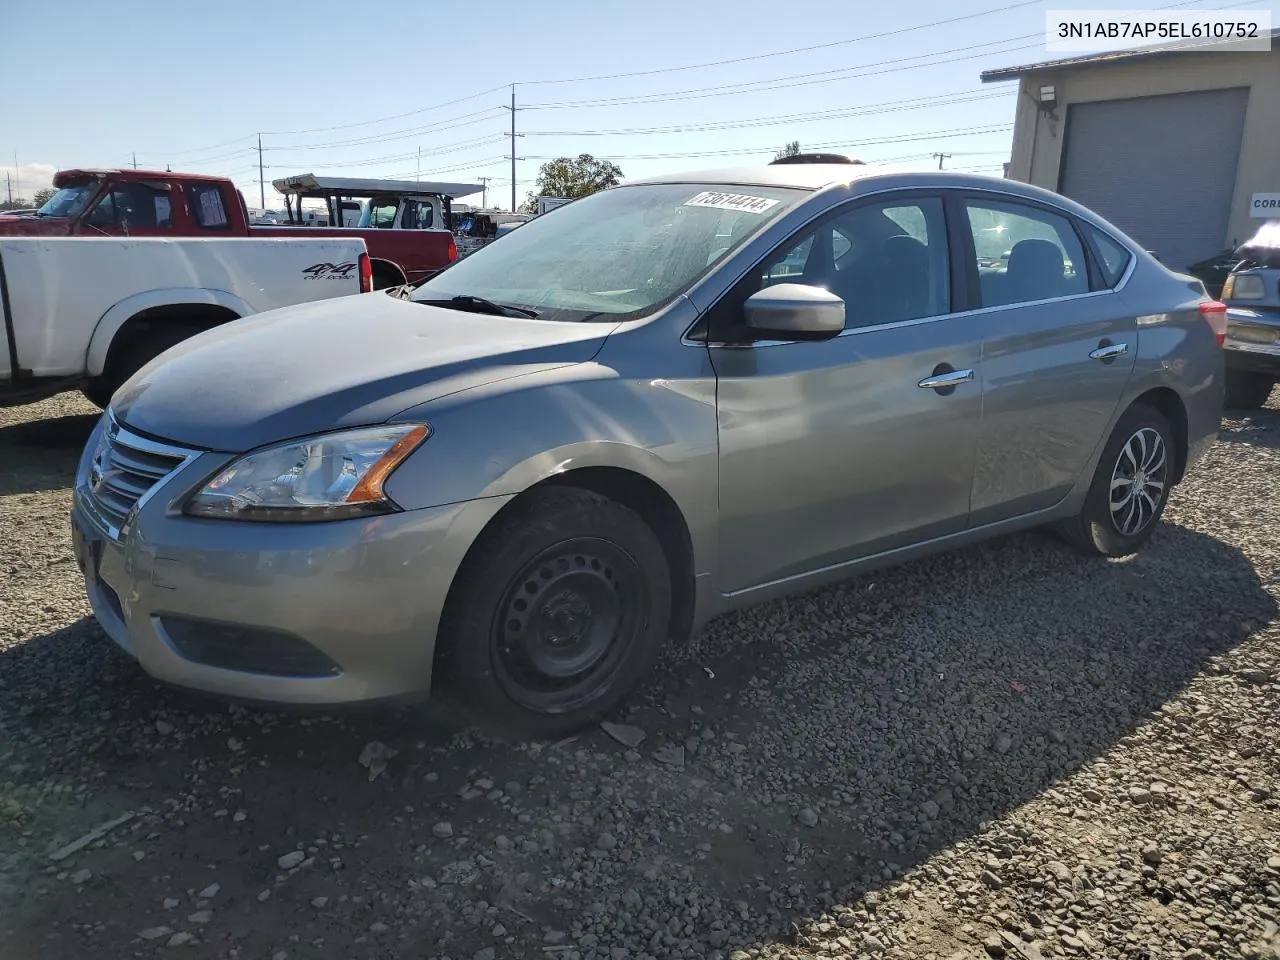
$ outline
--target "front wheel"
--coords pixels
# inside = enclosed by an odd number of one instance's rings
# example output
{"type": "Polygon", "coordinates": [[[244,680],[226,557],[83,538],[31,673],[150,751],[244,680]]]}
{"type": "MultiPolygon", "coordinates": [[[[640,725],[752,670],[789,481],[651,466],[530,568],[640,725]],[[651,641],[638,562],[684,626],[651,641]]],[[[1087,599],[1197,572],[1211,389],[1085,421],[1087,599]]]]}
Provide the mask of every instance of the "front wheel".
{"type": "Polygon", "coordinates": [[[1149,539],[1163,514],[1174,477],[1175,440],[1168,419],[1156,409],[1136,404],[1121,417],[1105,447],[1080,513],[1058,527],[1069,543],[1086,553],[1120,558],[1133,554],[1149,539]]]}
{"type": "Polygon", "coordinates": [[[662,545],[647,524],[626,506],[584,490],[561,488],[530,492],[477,543],[460,570],[447,605],[440,632],[442,678],[458,702],[478,707],[484,718],[514,732],[555,737],[585,727],[615,708],[655,663],[669,629],[672,599],[669,567],[662,545]]]}

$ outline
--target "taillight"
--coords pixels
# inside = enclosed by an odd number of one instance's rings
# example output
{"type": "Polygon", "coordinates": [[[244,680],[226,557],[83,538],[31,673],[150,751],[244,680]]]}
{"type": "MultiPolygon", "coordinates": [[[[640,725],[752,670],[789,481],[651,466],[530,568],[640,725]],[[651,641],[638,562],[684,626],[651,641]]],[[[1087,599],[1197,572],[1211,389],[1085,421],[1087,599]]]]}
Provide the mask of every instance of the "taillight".
{"type": "Polygon", "coordinates": [[[1222,346],[1225,341],[1227,329],[1227,305],[1219,301],[1206,301],[1199,305],[1200,312],[1213,330],[1218,345],[1222,346]]]}
{"type": "Polygon", "coordinates": [[[367,293],[373,291],[373,284],[371,259],[368,253],[360,253],[358,260],[360,283],[360,293],[367,293]]]}
{"type": "Polygon", "coordinates": [[[448,249],[448,260],[451,262],[456,261],[458,256],[458,249],[455,241],[452,235],[450,235],[448,249]]]}

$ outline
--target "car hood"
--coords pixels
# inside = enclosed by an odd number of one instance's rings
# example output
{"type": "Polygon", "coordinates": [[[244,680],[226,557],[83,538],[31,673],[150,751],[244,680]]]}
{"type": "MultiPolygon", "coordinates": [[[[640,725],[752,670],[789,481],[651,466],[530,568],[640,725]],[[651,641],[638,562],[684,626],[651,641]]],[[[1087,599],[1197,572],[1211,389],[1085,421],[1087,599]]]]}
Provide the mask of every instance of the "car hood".
{"type": "Polygon", "coordinates": [[[237,453],[277,441],[345,427],[384,422],[405,409],[468,388],[548,368],[584,362],[595,356],[614,324],[548,322],[483,315],[433,307],[374,293],[349,296],[267,312],[232,322],[184,341],[138,372],[113,397],[112,411],[130,429],[186,446],[237,453]]]}

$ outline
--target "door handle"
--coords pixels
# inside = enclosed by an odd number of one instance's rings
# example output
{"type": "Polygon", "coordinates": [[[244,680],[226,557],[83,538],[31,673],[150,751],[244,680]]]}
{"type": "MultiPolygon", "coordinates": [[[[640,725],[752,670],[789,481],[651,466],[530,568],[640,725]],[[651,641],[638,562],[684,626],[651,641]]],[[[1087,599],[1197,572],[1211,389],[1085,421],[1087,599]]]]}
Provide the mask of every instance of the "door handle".
{"type": "Polygon", "coordinates": [[[1089,353],[1089,358],[1097,360],[1109,360],[1123,355],[1127,353],[1127,343],[1101,345],[1089,353]]]}
{"type": "Polygon", "coordinates": [[[955,370],[930,376],[918,382],[918,387],[926,389],[944,389],[953,388],[960,384],[973,381],[975,372],[971,369],[955,370]]]}

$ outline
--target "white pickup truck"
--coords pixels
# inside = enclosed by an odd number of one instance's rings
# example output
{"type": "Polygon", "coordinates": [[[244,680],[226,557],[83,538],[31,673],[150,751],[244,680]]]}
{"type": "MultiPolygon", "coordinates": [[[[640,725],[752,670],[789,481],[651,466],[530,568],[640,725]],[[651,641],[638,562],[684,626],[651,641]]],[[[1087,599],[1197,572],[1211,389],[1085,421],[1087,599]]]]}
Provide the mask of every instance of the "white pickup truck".
{"type": "Polygon", "coordinates": [[[254,238],[173,239],[0,237],[0,406],[24,403],[78,386],[95,403],[104,407],[116,389],[136,371],[168,348],[197,333],[247,315],[299,303],[371,291],[371,265],[361,238],[254,238]]]}

